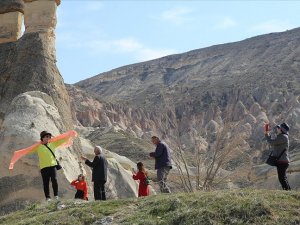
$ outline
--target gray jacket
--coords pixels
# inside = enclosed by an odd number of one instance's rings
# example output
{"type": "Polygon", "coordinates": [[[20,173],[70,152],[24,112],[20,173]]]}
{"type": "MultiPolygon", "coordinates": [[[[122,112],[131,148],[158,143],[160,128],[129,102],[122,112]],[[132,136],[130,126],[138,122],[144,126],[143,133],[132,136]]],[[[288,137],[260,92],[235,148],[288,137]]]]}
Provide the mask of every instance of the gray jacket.
{"type": "Polygon", "coordinates": [[[270,136],[266,134],[265,136],[267,141],[271,146],[272,144],[273,149],[272,156],[276,156],[278,157],[285,148],[286,150],[278,160],[282,161],[286,161],[289,162],[288,152],[289,148],[289,139],[288,135],[282,133],[278,135],[277,136],[275,139],[271,139],[271,136],[270,136]]]}

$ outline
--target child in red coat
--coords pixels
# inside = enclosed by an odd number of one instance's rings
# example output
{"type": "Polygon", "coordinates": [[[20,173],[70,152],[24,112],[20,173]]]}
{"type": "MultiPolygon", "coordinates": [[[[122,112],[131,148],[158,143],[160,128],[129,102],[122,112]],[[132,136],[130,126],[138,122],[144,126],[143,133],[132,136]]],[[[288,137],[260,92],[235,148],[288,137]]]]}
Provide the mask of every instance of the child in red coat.
{"type": "Polygon", "coordinates": [[[149,195],[149,188],[147,176],[148,174],[144,167],[143,163],[142,162],[138,162],[140,163],[137,163],[137,167],[138,171],[136,174],[134,170],[133,173],[133,179],[135,180],[139,180],[139,186],[138,197],[147,196],[149,195]]]}
{"type": "Polygon", "coordinates": [[[71,185],[75,187],[77,191],[75,195],[75,199],[79,199],[88,200],[88,193],[87,182],[86,184],[84,175],[80,174],[77,179],[71,182],[71,185]]]}

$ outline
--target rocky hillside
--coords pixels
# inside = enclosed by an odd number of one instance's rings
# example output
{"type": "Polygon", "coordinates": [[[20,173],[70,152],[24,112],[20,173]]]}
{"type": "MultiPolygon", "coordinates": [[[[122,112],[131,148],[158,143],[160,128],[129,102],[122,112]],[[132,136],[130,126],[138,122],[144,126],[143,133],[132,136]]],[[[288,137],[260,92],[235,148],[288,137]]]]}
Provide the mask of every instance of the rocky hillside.
{"type": "MultiPolygon", "coordinates": [[[[296,188],[300,186],[296,171],[299,171],[300,123],[300,74],[300,28],[280,33],[273,33],[248,39],[238,42],[214,46],[119,68],[98,75],[68,87],[75,115],[79,124],[86,127],[93,127],[99,130],[92,137],[100,140],[103,134],[99,131],[107,127],[114,127],[132,137],[140,140],[132,140],[132,148],[139,152],[138,142],[148,141],[151,134],[156,134],[162,137],[176,149],[179,140],[185,151],[194,154],[196,141],[201,137],[203,147],[213,145],[210,135],[216,133],[227,124],[234,124],[233,136],[240,135],[246,136],[240,148],[249,157],[250,161],[241,161],[239,166],[250,165],[247,176],[248,184],[267,187],[278,188],[274,171],[262,164],[269,150],[267,145],[263,141],[263,123],[270,122],[272,126],[285,121],[291,125],[291,155],[292,163],[290,168],[292,185],[296,188]],[[266,177],[273,182],[266,182],[266,177]]],[[[114,150],[126,155],[127,149],[120,146],[112,146],[114,150]]],[[[106,145],[111,146],[111,142],[106,145]]]]}
{"type": "MultiPolygon", "coordinates": [[[[74,128],[74,123],[71,109],[69,96],[62,77],[56,65],[55,42],[56,9],[60,2],[59,0],[40,1],[34,0],[0,0],[0,160],[0,215],[18,208],[22,208],[27,201],[42,201],[44,197],[38,160],[35,154],[25,156],[18,161],[13,170],[7,170],[14,151],[30,146],[39,140],[40,131],[47,130],[55,136],[74,128]],[[25,32],[21,38],[20,34],[24,16],[25,32]]],[[[85,174],[90,188],[90,200],[93,195],[91,181],[91,174],[90,169],[83,165],[79,155],[86,154],[91,160],[94,156],[93,151],[94,143],[84,138],[84,130],[78,129],[80,138],[76,138],[72,147],[65,150],[57,151],[56,154],[64,168],[58,172],[59,194],[60,198],[74,198],[74,191],[69,183],[81,173],[85,174]]],[[[109,198],[120,198],[137,196],[137,183],[133,181],[131,169],[135,164],[131,160],[106,150],[109,166],[107,190],[109,198]]]]}
{"type": "Polygon", "coordinates": [[[222,225],[256,224],[277,225],[296,225],[300,223],[300,196],[298,192],[266,191],[241,190],[235,191],[200,192],[192,194],[183,194],[154,196],[141,199],[132,199],[102,202],[75,202],[71,201],[55,202],[42,205],[34,204],[28,205],[26,209],[12,214],[0,217],[0,224],[11,225],[31,224],[38,225],[47,224],[51,225],[58,224],[64,225],[75,224],[82,225],[87,224],[118,225],[116,224],[133,225],[142,225],[146,224],[153,225],[199,225],[213,225],[217,224],[222,225]]]}
{"type": "MultiPolygon", "coordinates": [[[[2,78],[0,82],[1,98],[0,104],[1,118],[0,154],[1,158],[0,171],[0,190],[2,194],[0,198],[0,208],[1,214],[23,206],[27,200],[44,200],[41,179],[36,155],[25,156],[16,164],[14,170],[9,171],[8,167],[13,151],[29,146],[39,139],[39,133],[43,130],[49,130],[54,136],[73,128],[73,123],[69,97],[62,79],[53,59],[49,59],[44,47],[48,43],[37,33],[23,36],[17,43],[0,44],[0,61],[1,69],[0,77],[2,78]]],[[[93,159],[93,142],[84,138],[84,131],[79,130],[80,139],[76,139],[73,147],[56,153],[63,167],[63,171],[58,173],[59,177],[59,195],[64,198],[73,198],[74,192],[69,183],[81,173],[87,174],[87,179],[90,183],[90,170],[83,166],[79,157],[82,153],[93,159]]],[[[131,178],[131,168],[135,167],[135,163],[126,158],[107,151],[106,155],[109,162],[109,168],[107,189],[109,198],[120,198],[137,196],[137,183],[131,178]]],[[[90,198],[92,199],[93,193],[90,189],[90,198]]]]}

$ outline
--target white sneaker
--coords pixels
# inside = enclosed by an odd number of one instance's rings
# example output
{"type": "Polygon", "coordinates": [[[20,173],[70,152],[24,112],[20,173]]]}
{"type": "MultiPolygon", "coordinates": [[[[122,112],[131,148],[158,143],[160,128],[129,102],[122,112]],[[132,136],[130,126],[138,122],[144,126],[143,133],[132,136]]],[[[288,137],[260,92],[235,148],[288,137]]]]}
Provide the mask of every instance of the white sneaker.
{"type": "Polygon", "coordinates": [[[50,198],[46,198],[46,202],[49,202],[53,200],[50,198]]]}
{"type": "Polygon", "coordinates": [[[60,199],[59,196],[55,196],[55,200],[59,200],[60,199]]]}

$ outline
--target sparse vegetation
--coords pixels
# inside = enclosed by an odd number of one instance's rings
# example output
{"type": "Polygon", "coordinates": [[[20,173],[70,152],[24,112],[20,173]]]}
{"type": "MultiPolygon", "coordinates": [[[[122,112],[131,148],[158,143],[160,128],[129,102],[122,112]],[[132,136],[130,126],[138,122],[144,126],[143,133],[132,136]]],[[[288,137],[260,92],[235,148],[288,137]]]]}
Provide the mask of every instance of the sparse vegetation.
{"type": "Polygon", "coordinates": [[[40,205],[34,204],[30,205],[24,210],[0,217],[0,224],[11,225],[39,225],[70,224],[74,225],[93,224],[111,224],[150,225],[154,224],[165,225],[186,225],[197,224],[202,225],[241,224],[264,224],[269,225],[276,224],[285,225],[300,224],[300,193],[296,192],[261,190],[234,190],[206,192],[198,192],[190,194],[183,193],[179,194],[153,196],[140,199],[112,200],[104,202],[79,202],[69,201],[46,203],[40,205]]]}

